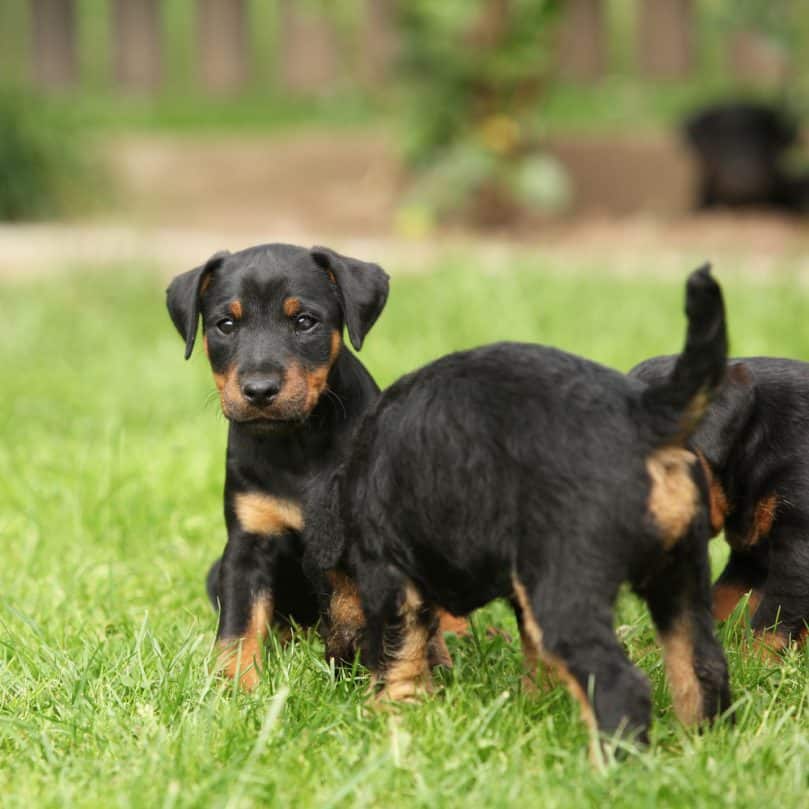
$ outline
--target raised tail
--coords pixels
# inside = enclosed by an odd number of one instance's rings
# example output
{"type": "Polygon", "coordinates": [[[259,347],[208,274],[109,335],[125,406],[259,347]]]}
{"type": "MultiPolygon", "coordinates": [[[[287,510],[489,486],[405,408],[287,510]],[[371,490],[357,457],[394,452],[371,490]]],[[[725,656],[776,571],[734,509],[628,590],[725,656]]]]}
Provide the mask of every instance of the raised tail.
{"type": "Polygon", "coordinates": [[[685,346],[678,358],[670,375],[663,382],[651,385],[643,394],[644,407],[652,419],[652,430],[661,443],[680,443],[687,439],[699,423],[714,394],[724,378],[727,361],[728,345],[723,297],[720,286],[711,275],[710,265],[706,264],[692,273],[687,280],[685,308],[688,324],[685,346]]]}

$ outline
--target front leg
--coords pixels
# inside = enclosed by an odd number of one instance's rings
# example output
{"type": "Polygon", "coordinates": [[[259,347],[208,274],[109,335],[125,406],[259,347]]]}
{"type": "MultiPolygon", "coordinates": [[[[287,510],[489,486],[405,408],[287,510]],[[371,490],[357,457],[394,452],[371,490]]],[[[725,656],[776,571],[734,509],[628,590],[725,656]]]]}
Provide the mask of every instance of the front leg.
{"type": "MultiPolygon", "coordinates": [[[[227,500],[226,516],[229,537],[220,568],[218,589],[221,605],[220,621],[217,635],[222,669],[227,676],[238,680],[245,689],[252,690],[259,681],[261,644],[278,612],[283,612],[286,619],[293,611],[289,606],[290,598],[282,598],[283,604],[278,604],[279,591],[284,596],[288,588],[306,600],[307,594],[296,593],[301,589],[302,571],[299,577],[283,574],[288,565],[290,535],[302,529],[301,510],[296,503],[261,492],[234,492],[227,500]]],[[[293,558],[291,568],[296,570],[293,558]]]]}
{"type": "Polygon", "coordinates": [[[707,551],[708,532],[692,526],[690,534],[669,551],[665,566],[646,582],[641,591],[650,609],[663,650],[664,662],[675,714],[685,725],[712,719],[730,707],[730,695],[726,659],[714,632],[710,595],[710,570],[707,551]]]}
{"type": "Polygon", "coordinates": [[[219,583],[220,616],[217,637],[217,645],[219,649],[219,667],[227,677],[239,680],[240,685],[250,691],[259,683],[261,647],[274,617],[274,607],[271,554],[268,554],[263,539],[237,530],[231,534],[220,565],[219,583]]]}
{"type": "Polygon", "coordinates": [[[357,567],[357,578],[366,625],[363,637],[363,660],[370,670],[374,687],[381,686],[376,699],[396,701],[413,701],[422,694],[431,691],[430,648],[438,629],[438,618],[434,609],[425,603],[415,586],[384,562],[372,561],[357,567]]]}

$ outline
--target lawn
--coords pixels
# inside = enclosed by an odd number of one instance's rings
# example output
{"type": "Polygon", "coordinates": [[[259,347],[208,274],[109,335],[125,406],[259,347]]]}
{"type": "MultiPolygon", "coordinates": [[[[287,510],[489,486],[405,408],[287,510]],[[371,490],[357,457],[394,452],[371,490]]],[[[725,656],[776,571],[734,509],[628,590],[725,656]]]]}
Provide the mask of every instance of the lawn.
{"type": "MultiPolygon", "coordinates": [[[[161,279],[141,268],[120,267],[99,275],[76,275],[0,285],[0,304],[5,312],[1,351],[5,392],[0,402],[0,532],[5,550],[0,578],[0,788],[4,806],[426,806],[752,806],[804,807],[809,786],[808,654],[792,651],[780,670],[743,658],[739,624],[724,627],[737,710],[735,727],[725,721],[701,734],[683,730],[674,719],[647,613],[631,595],[621,599],[618,620],[631,657],[654,682],[653,746],[600,774],[590,768],[576,705],[561,687],[535,698],[519,692],[519,644],[485,633],[492,622],[517,637],[511,615],[498,603],[475,616],[473,638],[451,641],[457,667],[441,676],[439,693],[422,704],[380,713],[364,709],[365,673],[339,679],[325,666],[319,641],[303,636],[285,650],[272,644],[263,680],[254,695],[238,694],[211,673],[215,618],[203,595],[202,576],[224,541],[221,506],[225,430],[202,355],[184,364],[180,340],[164,311],[161,279]]],[[[430,274],[395,275],[389,307],[368,339],[362,358],[381,383],[447,350],[503,338],[546,341],[624,369],[648,355],[678,350],[684,334],[680,282],[560,271],[542,259],[485,273],[468,255],[448,260],[430,274]]],[[[725,281],[734,351],[809,357],[809,292],[785,276],[762,283],[720,271],[725,281]]],[[[718,564],[725,550],[718,540],[712,546],[718,564]]]]}

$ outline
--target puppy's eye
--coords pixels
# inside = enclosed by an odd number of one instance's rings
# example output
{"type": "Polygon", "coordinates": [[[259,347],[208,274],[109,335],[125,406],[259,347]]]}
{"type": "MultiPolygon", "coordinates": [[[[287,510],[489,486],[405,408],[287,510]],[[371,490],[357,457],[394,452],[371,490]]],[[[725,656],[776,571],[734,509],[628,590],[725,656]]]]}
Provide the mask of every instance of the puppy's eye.
{"type": "Polygon", "coordinates": [[[227,335],[231,334],[235,329],[236,325],[234,320],[231,318],[223,318],[216,323],[217,328],[222,334],[227,335]]]}
{"type": "Polygon", "coordinates": [[[307,314],[300,314],[295,318],[294,322],[296,330],[300,332],[307,332],[314,328],[318,322],[315,318],[307,314]]]}

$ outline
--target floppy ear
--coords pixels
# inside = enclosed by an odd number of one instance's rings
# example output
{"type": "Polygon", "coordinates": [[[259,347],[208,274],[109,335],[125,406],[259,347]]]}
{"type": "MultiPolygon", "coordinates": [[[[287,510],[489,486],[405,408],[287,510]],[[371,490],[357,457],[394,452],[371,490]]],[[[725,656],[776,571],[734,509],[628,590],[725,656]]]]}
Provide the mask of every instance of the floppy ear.
{"type": "Polygon", "coordinates": [[[171,318],[180,335],[186,340],[185,360],[190,357],[194,347],[200,310],[200,299],[204,282],[211,271],[220,265],[226,257],[231,254],[227,251],[220,251],[212,256],[205,264],[175,277],[170,284],[167,290],[167,307],[171,318]]]}
{"type": "Polygon", "coordinates": [[[309,253],[318,265],[329,273],[337,288],[345,322],[352,345],[357,350],[361,349],[365,336],[377,320],[387,300],[389,289],[389,276],[378,265],[343,256],[328,248],[322,247],[313,247],[309,253]]]}

